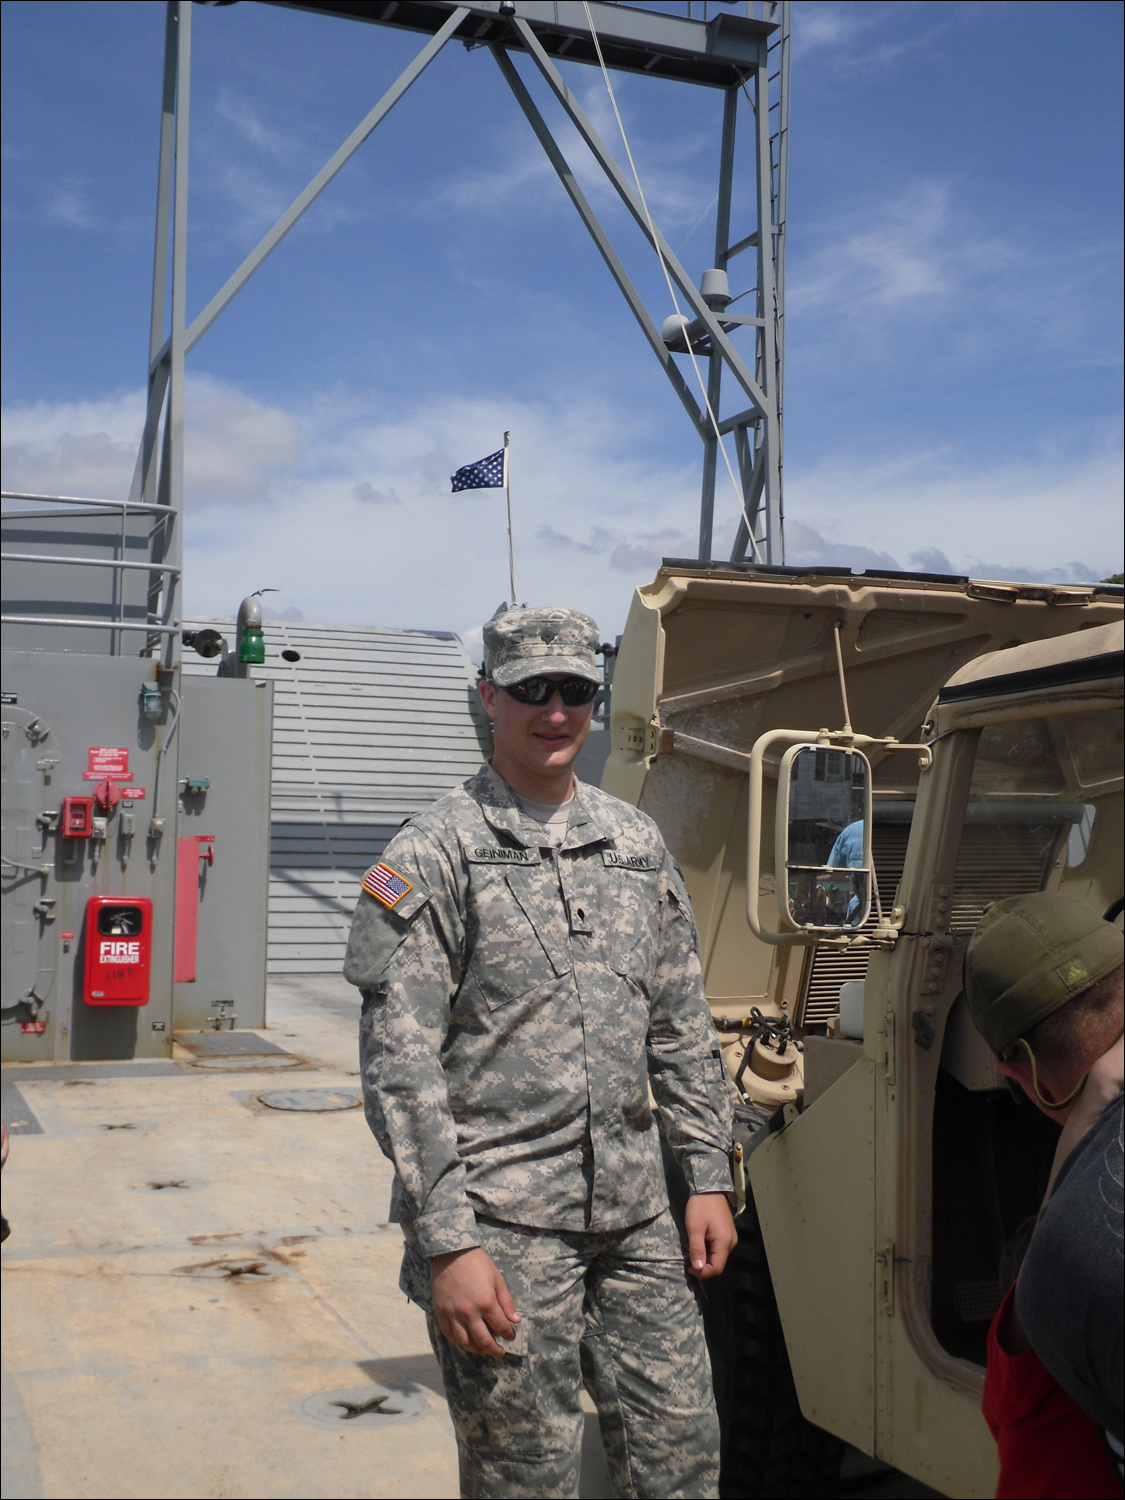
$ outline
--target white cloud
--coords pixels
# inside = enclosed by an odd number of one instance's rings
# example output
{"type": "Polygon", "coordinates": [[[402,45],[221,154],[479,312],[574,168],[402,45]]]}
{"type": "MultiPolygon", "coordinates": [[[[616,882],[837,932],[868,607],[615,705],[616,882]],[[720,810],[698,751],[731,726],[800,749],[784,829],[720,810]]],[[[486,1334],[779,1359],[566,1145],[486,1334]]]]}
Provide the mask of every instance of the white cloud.
{"type": "MultiPolygon", "coordinates": [[[[204,228],[212,241],[233,242],[245,251],[280,217],[331,152],[310,143],[307,133],[285,131],[268,117],[267,109],[231,89],[223,89],[195,128],[192,146],[193,224],[196,235],[204,228]]],[[[342,225],[360,221],[370,216],[331,188],[302,216],[300,232],[322,234],[342,225]]]]}
{"type": "Polygon", "coordinates": [[[102,219],[93,206],[86,184],[70,183],[65,185],[60,185],[48,194],[44,204],[46,217],[56,223],[69,227],[83,229],[98,229],[104,227],[102,219]]]}
{"type": "MultiPolygon", "coordinates": [[[[996,266],[998,247],[994,241],[968,240],[954,234],[949,184],[921,181],[884,204],[863,206],[863,229],[840,223],[822,227],[820,248],[795,266],[787,291],[787,311],[795,318],[828,312],[854,322],[877,311],[899,317],[908,306],[935,303],[958,292],[965,293],[965,261],[996,266]]],[[[999,249],[1000,264],[1011,260],[1011,252],[1005,247],[999,249]]]]}
{"type": "Polygon", "coordinates": [[[970,379],[980,382],[984,370],[997,368],[1006,382],[1018,360],[1040,361],[1058,371],[1118,368],[1119,357],[1114,320],[1106,315],[1106,291],[1119,277],[1120,244],[1091,235],[1075,245],[1062,244],[1039,223],[995,215],[988,204],[971,206],[963,183],[920,179],[884,199],[856,203],[808,228],[789,259],[787,310],[790,369],[808,371],[821,359],[835,372],[843,361],[881,383],[893,366],[910,367],[914,384],[918,369],[971,371],[970,379]]]}
{"type": "Polygon", "coordinates": [[[871,26],[874,18],[865,17],[853,8],[846,11],[838,4],[799,5],[794,19],[793,34],[794,52],[809,53],[819,48],[838,47],[851,42],[871,26]]]}
{"type": "Polygon", "coordinates": [[[841,70],[862,66],[866,70],[891,66],[903,58],[932,49],[934,42],[956,24],[963,29],[972,7],[951,5],[925,6],[900,0],[895,5],[820,3],[816,0],[805,0],[793,10],[793,54],[803,67],[815,65],[841,70]],[[922,16],[927,23],[916,29],[922,16]]]}
{"type": "MultiPolygon", "coordinates": [[[[7,489],[99,498],[123,498],[129,493],[144,416],[142,393],[131,392],[103,400],[55,404],[43,403],[5,410],[2,419],[4,485],[7,489]]],[[[299,462],[302,450],[300,427],[294,417],[211,379],[189,378],[185,407],[185,493],[188,510],[218,504],[263,502],[269,498],[274,474],[299,462]]]]}
{"type": "MultiPolygon", "coordinates": [[[[607,638],[622,630],[634,586],[650,579],[663,557],[695,554],[699,468],[670,466],[657,441],[660,416],[599,404],[435,397],[371,420],[372,400],[364,392],[331,391],[297,413],[266,405],[231,387],[201,378],[191,384],[186,458],[189,504],[185,533],[185,587],[187,612],[224,615],[248,592],[267,583],[280,591],[269,602],[281,617],[469,631],[489,615],[509,591],[504,497],[500,489],[450,494],[449,475],[497,447],[505,427],[513,431],[512,482],[518,596],[529,603],[566,603],[592,614],[607,638]]],[[[789,563],[962,572],[979,577],[1099,578],[1121,569],[1120,456],[1107,450],[1077,456],[1062,445],[1031,463],[974,465],[952,452],[908,453],[787,473],[789,563]]],[[[97,402],[23,408],[5,415],[5,437],[20,487],[121,495],[127,488],[142,411],[139,395],[97,402]]],[[[737,518],[733,497],[722,482],[717,489],[716,557],[728,555],[737,518]]]]}
{"type": "Polygon", "coordinates": [[[353,497],[364,504],[375,505],[398,505],[402,503],[394,489],[390,488],[385,491],[378,490],[367,480],[361,480],[354,485],[352,491],[353,497]]]}
{"type": "Polygon", "coordinates": [[[298,142],[292,137],[266,122],[259,111],[246,99],[224,88],[214,103],[214,114],[234,126],[239,136],[250,146],[280,161],[288,162],[299,148],[298,142]]]}
{"type": "MultiPolygon", "coordinates": [[[[618,78],[614,86],[645,196],[657,227],[666,234],[688,239],[715,204],[710,136],[687,131],[673,139],[647,136],[630,106],[629,87],[618,78]]],[[[492,144],[497,163],[443,182],[411,208],[439,215],[451,209],[478,217],[483,213],[505,214],[517,203],[522,217],[572,212],[555,172],[528,126],[514,136],[506,129],[492,144]]],[[[570,122],[556,108],[542,108],[553,134],[592,208],[602,221],[631,219],[618,194],[570,122]]],[[[575,96],[631,187],[633,180],[615,116],[601,80],[589,85],[572,78],[575,96]]]]}
{"type": "Polygon", "coordinates": [[[199,513],[187,530],[189,609],[220,614],[264,578],[282,590],[277,605],[296,605],[309,619],[465,630],[489,615],[509,591],[504,496],[499,489],[451,495],[449,477],[456,468],[493,450],[507,426],[513,433],[512,484],[519,598],[536,603],[567,602],[594,614],[607,632],[621,629],[631,593],[628,583],[651,577],[650,552],[628,556],[617,549],[641,546],[634,533],[656,531],[694,505],[695,475],[661,469],[644,452],[654,434],[635,421],[630,451],[621,453],[620,414],[596,405],[555,407],[519,401],[437,399],[372,423],[366,401],[334,392],[300,415],[308,443],[304,460],[274,481],[275,501],[266,516],[246,509],[213,507],[199,513]],[[401,504],[370,504],[366,487],[401,504]]]}
{"type": "MultiPolygon", "coordinates": [[[[15,224],[47,225],[97,234],[121,235],[131,238],[140,235],[151,237],[152,221],[150,216],[109,212],[105,191],[98,192],[98,184],[89,179],[65,176],[52,183],[47,174],[39,172],[22,206],[16,206],[16,201],[5,201],[2,218],[15,224]]],[[[5,162],[25,160],[28,154],[21,149],[4,155],[5,162]]]]}
{"type": "MultiPolygon", "coordinates": [[[[858,546],[905,560],[939,552],[954,572],[980,576],[1045,578],[1060,568],[1070,577],[1099,578],[1122,569],[1121,497],[1123,476],[1121,452],[1059,453],[1032,461],[974,465],[949,452],[933,451],[886,458],[865,464],[831,463],[788,477],[786,507],[792,520],[816,529],[826,544],[858,546]]],[[[947,571],[924,564],[922,570],[947,571]]]]}

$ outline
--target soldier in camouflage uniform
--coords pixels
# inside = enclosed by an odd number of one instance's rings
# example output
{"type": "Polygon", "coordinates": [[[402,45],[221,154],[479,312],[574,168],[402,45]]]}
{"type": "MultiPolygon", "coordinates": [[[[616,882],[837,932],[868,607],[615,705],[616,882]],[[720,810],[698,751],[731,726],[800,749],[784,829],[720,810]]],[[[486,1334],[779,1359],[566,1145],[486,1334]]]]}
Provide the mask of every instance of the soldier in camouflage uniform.
{"type": "Polygon", "coordinates": [[[621,1496],[709,1496],[717,1493],[719,1435],[701,1321],[669,1205],[651,1099],[691,1191],[685,1225],[689,1274],[701,1280],[719,1274],[736,1237],[728,1205],[731,1111],[726,1072],[704,997],[693,917],[680,873],[648,816],[573,778],[573,762],[588,732],[598,677],[595,622],[569,611],[521,608],[499,612],[486,627],[482,699],[494,723],[495,754],[479,773],[404,826],[363,881],[344,973],[362,991],[361,1054],[367,1119],[395,1171],[391,1216],[405,1232],[402,1290],[424,1308],[456,1428],[463,1496],[577,1496],[584,1382],[595,1400],[611,1474],[621,1496]]]}

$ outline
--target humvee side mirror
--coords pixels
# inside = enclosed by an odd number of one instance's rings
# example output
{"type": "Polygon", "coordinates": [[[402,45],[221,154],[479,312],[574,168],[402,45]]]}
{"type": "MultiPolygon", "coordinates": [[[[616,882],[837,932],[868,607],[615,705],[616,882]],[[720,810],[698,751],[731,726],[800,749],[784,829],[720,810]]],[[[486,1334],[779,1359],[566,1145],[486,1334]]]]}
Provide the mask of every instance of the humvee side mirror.
{"type": "Polygon", "coordinates": [[[846,947],[867,944],[892,947],[905,917],[901,910],[880,914],[876,928],[860,932],[870,912],[874,879],[872,852],[872,778],[870,762],[857,745],[877,746],[886,754],[905,751],[919,752],[919,770],[928,771],[933,759],[930,745],[856,734],[848,726],[842,731],[769,730],[755,741],[749,757],[748,830],[746,874],[746,919],[753,935],[771,945],[812,945],[822,940],[846,947]],[[763,788],[767,759],[781,745],[787,746],[779,763],[775,823],[775,880],[761,871],[763,788]],[[776,890],[780,930],[762,924],[759,899],[776,890]]]}
{"type": "Polygon", "coordinates": [[[855,931],[865,924],[871,909],[872,860],[871,855],[872,798],[870,762],[861,751],[814,744],[798,744],[787,749],[780,763],[775,835],[778,904],[783,931],[828,934],[855,931]]]}

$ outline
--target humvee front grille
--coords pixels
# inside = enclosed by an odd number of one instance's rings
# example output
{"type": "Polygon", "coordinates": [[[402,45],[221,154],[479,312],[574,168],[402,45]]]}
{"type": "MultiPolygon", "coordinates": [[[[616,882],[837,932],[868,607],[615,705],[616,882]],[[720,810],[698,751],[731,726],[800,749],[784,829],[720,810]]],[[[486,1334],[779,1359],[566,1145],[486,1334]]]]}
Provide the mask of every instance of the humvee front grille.
{"type": "MultiPolygon", "coordinates": [[[[974,929],[987,906],[998,899],[1043,889],[1055,853],[1069,831],[1069,825],[1008,824],[1004,825],[968,824],[963,828],[954,880],[951,925],[954,933],[968,933],[974,929]]],[[[821,945],[813,949],[806,973],[798,1024],[806,1028],[826,1024],[839,1010],[840,986],[846,982],[864,980],[871,950],[838,950],[821,945]]],[[[873,828],[872,847],[884,911],[889,911],[903,873],[910,825],[876,823],[873,828]]],[[[873,928],[876,918],[873,911],[864,928],[873,928]]]]}
{"type": "MultiPolygon", "coordinates": [[[[865,980],[871,950],[839,950],[820,945],[813,949],[807,970],[803,1006],[799,1014],[800,1024],[806,1027],[826,1024],[839,1010],[840,987],[844,982],[865,980]]],[[[872,851],[879,883],[880,898],[885,913],[893,906],[893,898],[902,877],[910,828],[909,824],[884,824],[876,821],[872,830],[872,851]]],[[[875,928],[877,913],[873,910],[863,930],[875,928]]]]}

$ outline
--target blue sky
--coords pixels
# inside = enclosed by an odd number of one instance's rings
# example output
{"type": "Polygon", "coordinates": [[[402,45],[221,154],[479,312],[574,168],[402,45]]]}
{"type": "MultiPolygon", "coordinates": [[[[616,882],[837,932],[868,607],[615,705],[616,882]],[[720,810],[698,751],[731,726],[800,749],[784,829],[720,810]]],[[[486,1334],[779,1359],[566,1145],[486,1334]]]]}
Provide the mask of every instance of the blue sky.
{"type": "MultiPolygon", "coordinates": [[[[228,614],[250,588],[276,586],[275,608],[317,620],[470,630],[507,591],[500,492],[450,496],[447,475],[512,435],[519,594],[531,602],[572,602],[619,631],[632,591],[662,556],[694,550],[700,462],[698,441],[487,53],[448,47],[189,357],[186,609],[228,614]]],[[[986,576],[1090,578],[1121,570],[1121,6],[1115,3],[794,2],[785,481],[790,561],[943,568],[986,576]]],[[[164,6],[145,0],[5,0],[4,19],[4,486],[114,495],[126,489],[141,418],[164,6]]],[[[419,36],[246,1],[194,10],[189,317],[198,309],[422,44],[419,36]]],[[[620,74],[614,83],[652,212],[690,271],[708,267],[720,100],[715,92],[620,74]]],[[[575,151],[572,157],[658,317],[671,310],[653,257],[575,151]]],[[[571,64],[568,76],[620,156],[603,85],[594,70],[571,64]]],[[[719,484],[717,550],[734,532],[734,496],[719,484]]]]}

